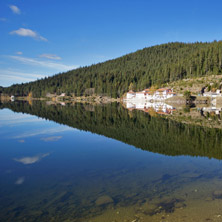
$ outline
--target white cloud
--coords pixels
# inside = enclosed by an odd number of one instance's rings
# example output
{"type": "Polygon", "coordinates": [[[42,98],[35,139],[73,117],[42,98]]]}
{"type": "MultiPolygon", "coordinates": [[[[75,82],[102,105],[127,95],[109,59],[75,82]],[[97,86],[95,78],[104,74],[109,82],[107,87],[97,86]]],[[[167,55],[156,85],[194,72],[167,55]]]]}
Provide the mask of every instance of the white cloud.
{"type": "Polygon", "coordinates": [[[39,66],[50,68],[55,69],[53,70],[64,71],[70,70],[76,68],[78,67],[76,66],[72,66],[59,63],[52,62],[48,61],[44,61],[32,58],[23,57],[19,56],[9,56],[10,58],[21,62],[25,64],[39,66]]]}
{"type": "Polygon", "coordinates": [[[61,57],[58,56],[54,54],[43,54],[38,57],[44,58],[56,60],[61,60],[61,57]]]}
{"type": "Polygon", "coordinates": [[[14,14],[21,14],[21,12],[19,8],[17,6],[13,5],[9,5],[9,7],[12,11],[14,14]]]}
{"type": "Polygon", "coordinates": [[[46,154],[41,154],[34,156],[29,157],[15,158],[14,160],[21,163],[26,165],[31,164],[33,164],[39,161],[45,157],[49,155],[49,153],[44,153],[46,154]]]}
{"type": "Polygon", "coordinates": [[[20,51],[16,52],[17,55],[21,55],[24,54],[20,51]]]}
{"type": "Polygon", "coordinates": [[[24,183],[25,179],[25,177],[20,177],[16,180],[15,184],[18,185],[20,185],[24,183]]]}
{"type": "Polygon", "coordinates": [[[45,77],[45,75],[38,74],[32,73],[27,73],[19,71],[9,70],[0,69],[0,82],[11,81],[12,79],[14,83],[17,82],[27,82],[37,80],[35,79],[40,79],[45,77]]]}
{"type": "Polygon", "coordinates": [[[7,82],[3,84],[0,85],[2,86],[6,86],[11,85],[15,83],[21,83],[28,82],[36,80],[37,79],[34,79],[26,77],[19,76],[13,75],[6,75],[2,74],[1,76],[0,74],[0,82],[7,82]],[[10,82],[9,84],[7,83],[10,82]]]}
{"type": "Polygon", "coordinates": [[[10,32],[11,35],[17,35],[25,37],[29,37],[33,38],[37,40],[45,41],[49,41],[48,40],[40,35],[36,32],[30,29],[21,28],[17,30],[15,30],[10,32]]]}

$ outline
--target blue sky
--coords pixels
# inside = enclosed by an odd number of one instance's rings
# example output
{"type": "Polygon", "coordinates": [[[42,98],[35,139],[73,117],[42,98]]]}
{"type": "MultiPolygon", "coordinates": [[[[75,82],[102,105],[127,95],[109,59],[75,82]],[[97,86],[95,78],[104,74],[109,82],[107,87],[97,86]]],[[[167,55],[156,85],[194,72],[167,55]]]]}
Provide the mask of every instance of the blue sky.
{"type": "Polygon", "coordinates": [[[158,44],[177,41],[188,42],[222,40],[222,18],[221,13],[222,5],[222,1],[216,0],[188,0],[184,1],[164,0],[109,0],[26,0],[1,0],[0,6],[0,86],[8,86],[14,83],[18,83],[30,81],[82,66],[90,65],[110,59],[115,58],[142,48],[158,44]]]}

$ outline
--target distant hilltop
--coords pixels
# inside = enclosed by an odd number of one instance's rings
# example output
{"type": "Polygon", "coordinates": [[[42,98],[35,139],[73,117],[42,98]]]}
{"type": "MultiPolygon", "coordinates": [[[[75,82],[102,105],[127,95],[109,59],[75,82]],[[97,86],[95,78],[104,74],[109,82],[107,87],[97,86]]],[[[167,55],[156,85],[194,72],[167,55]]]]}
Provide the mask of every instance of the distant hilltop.
{"type": "Polygon", "coordinates": [[[64,93],[68,96],[89,96],[94,95],[107,96],[115,98],[121,97],[131,89],[135,91],[140,91],[155,85],[161,88],[164,84],[188,78],[201,77],[205,76],[222,74],[222,41],[215,41],[210,43],[204,43],[200,42],[192,43],[181,43],[179,42],[163,44],[142,49],[115,59],[89,66],[80,68],[32,82],[23,84],[17,84],[4,88],[0,88],[0,92],[8,95],[23,96],[27,96],[30,94],[34,97],[45,97],[47,93],[60,95],[64,93]]]}

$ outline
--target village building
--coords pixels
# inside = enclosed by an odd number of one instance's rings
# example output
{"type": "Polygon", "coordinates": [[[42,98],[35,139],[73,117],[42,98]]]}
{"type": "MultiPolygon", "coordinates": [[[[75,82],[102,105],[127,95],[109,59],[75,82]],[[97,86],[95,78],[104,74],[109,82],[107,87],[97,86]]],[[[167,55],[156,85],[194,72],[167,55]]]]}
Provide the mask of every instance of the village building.
{"type": "Polygon", "coordinates": [[[219,115],[221,113],[222,109],[221,107],[218,107],[213,106],[209,107],[203,107],[202,110],[203,112],[208,113],[216,113],[214,114],[219,115]]]}
{"type": "Polygon", "coordinates": [[[126,99],[129,100],[146,100],[151,101],[149,100],[160,101],[165,100],[172,97],[176,95],[176,93],[174,93],[172,89],[165,88],[161,88],[154,91],[149,90],[151,89],[146,89],[142,91],[138,92],[129,91],[126,96],[126,99]]]}
{"type": "Polygon", "coordinates": [[[11,95],[10,100],[13,102],[15,100],[15,96],[13,95],[11,95]]]}
{"type": "Polygon", "coordinates": [[[67,95],[64,93],[62,93],[58,96],[61,97],[65,97],[67,95]]]}
{"type": "Polygon", "coordinates": [[[222,96],[221,90],[218,89],[214,92],[209,91],[211,92],[204,92],[203,95],[205,97],[213,97],[213,98],[217,97],[222,96]]]}

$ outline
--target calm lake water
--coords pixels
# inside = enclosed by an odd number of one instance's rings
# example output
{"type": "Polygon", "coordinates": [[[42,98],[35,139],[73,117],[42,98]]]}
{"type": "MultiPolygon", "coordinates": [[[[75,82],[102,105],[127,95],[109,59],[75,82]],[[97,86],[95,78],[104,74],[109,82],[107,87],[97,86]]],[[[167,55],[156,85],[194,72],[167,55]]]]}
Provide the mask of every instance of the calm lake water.
{"type": "Polygon", "coordinates": [[[0,221],[21,222],[43,221],[74,222],[101,222],[190,221],[222,221],[222,130],[184,125],[159,116],[154,116],[138,111],[130,112],[118,104],[94,106],[81,104],[64,106],[58,105],[48,105],[43,102],[16,102],[0,104],[0,221]]]}

